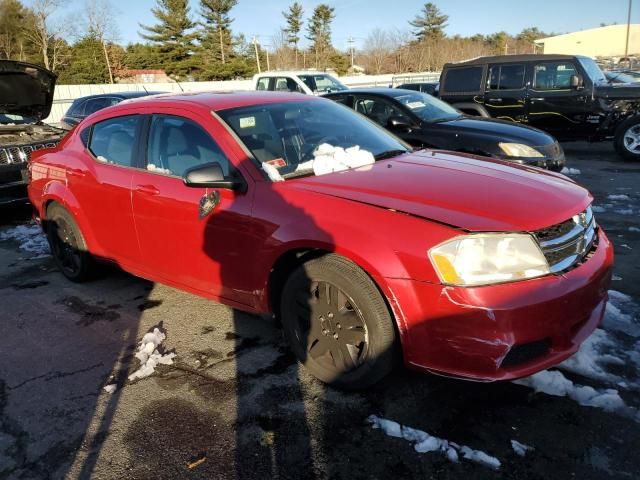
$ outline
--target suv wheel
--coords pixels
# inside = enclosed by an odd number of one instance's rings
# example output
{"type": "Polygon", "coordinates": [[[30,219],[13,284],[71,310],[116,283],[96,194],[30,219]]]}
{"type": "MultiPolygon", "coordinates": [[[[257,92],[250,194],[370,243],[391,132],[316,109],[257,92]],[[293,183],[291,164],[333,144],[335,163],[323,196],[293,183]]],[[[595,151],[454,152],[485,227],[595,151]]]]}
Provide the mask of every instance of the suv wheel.
{"type": "Polygon", "coordinates": [[[640,160],[640,117],[633,117],[623,122],[618,129],[614,141],[617,152],[627,160],[640,160]]]}
{"type": "Polygon", "coordinates": [[[329,255],[306,262],[295,270],[286,281],[282,294],[281,317],[285,336],[298,360],[317,378],[334,386],[349,389],[359,389],[372,385],[387,375],[395,365],[397,354],[396,332],[391,314],[384,299],[373,281],[361,268],[344,258],[334,254],[329,255]]]}
{"type": "Polygon", "coordinates": [[[74,282],[82,282],[90,277],[94,268],[94,261],[87,249],[84,239],[75,221],[69,212],[59,204],[54,203],[48,207],[46,212],[47,224],[47,238],[56,264],[65,277],[74,282]]]}

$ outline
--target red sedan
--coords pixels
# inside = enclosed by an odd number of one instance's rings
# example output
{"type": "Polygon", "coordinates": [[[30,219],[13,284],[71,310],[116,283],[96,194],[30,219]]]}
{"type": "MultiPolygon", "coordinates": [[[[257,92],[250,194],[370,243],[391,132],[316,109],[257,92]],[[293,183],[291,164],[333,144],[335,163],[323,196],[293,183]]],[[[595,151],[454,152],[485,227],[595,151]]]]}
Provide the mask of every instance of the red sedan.
{"type": "Polygon", "coordinates": [[[590,193],[562,175],[468,155],[426,150],[413,152],[404,143],[355,112],[328,100],[291,94],[257,93],[168,95],[124,102],[88,117],[54,149],[33,155],[29,194],[62,273],[74,282],[88,278],[95,260],[114,262],[133,274],[210,298],[244,311],[279,315],[288,341],[300,361],[320,380],[352,389],[370,385],[389,373],[400,353],[406,365],[431,372],[483,381],[518,378],[554,365],[573,354],[603,318],[613,259],[612,246],[592,215],[590,193]]]}

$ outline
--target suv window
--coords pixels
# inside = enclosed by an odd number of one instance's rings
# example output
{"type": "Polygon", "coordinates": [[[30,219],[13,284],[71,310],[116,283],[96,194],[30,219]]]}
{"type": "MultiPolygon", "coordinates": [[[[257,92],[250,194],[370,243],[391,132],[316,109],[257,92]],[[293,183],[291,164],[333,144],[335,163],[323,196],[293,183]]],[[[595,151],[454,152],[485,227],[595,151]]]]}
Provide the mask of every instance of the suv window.
{"type": "Polygon", "coordinates": [[[133,166],[136,132],[139,122],[139,117],[135,115],[129,115],[105,120],[94,125],[89,146],[90,151],[96,158],[99,162],[110,163],[125,166],[133,166]]]}
{"type": "Polygon", "coordinates": [[[570,77],[577,74],[575,66],[570,62],[543,62],[535,65],[534,70],[534,84],[533,88],[536,90],[566,90],[570,89],[570,77]]]}
{"type": "Polygon", "coordinates": [[[495,65],[491,67],[489,72],[488,87],[489,90],[514,90],[523,88],[525,79],[525,64],[518,64],[516,65],[495,65]]]}
{"type": "Polygon", "coordinates": [[[230,163],[221,150],[208,133],[198,124],[190,120],[181,117],[165,115],[155,115],[152,120],[149,138],[147,158],[147,170],[170,175],[182,177],[187,169],[213,162],[219,163],[225,175],[229,175],[230,163]]]}
{"type": "Polygon", "coordinates": [[[261,77],[263,78],[259,78],[257,83],[256,90],[261,91],[265,91],[269,89],[269,83],[270,77],[261,77]]]}
{"type": "Polygon", "coordinates": [[[483,66],[475,66],[471,67],[452,68],[447,71],[445,78],[445,86],[444,90],[448,93],[477,92],[481,90],[481,85],[483,70],[483,66]]]}

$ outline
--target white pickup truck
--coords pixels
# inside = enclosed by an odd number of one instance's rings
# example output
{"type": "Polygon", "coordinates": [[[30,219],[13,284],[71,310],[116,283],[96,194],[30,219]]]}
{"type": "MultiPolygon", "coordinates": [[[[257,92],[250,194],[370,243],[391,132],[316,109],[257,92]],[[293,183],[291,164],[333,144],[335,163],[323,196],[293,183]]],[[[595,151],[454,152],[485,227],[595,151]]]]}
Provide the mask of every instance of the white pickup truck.
{"type": "Polygon", "coordinates": [[[327,93],[341,91],[349,88],[330,75],[322,72],[304,71],[274,71],[256,74],[253,78],[255,89],[261,91],[270,91],[297,92],[310,95],[322,95],[327,93]]]}

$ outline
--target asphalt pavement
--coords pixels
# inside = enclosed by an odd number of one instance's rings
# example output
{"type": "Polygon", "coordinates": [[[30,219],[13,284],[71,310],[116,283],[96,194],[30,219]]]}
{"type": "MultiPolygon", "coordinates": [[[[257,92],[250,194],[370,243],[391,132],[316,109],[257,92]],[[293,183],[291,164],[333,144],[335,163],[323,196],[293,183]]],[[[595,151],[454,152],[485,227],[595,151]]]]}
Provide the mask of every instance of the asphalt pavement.
{"type": "MultiPolygon", "coordinates": [[[[560,368],[575,393],[583,386],[619,397],[625,408],[585,406],[576,394],[552,395],[510,382],[486,384],[447,379],[400,369],[376,387],[361,393],[344,393],[324,386],[298,367],[285,345],[275,320],[248,315],[204,299],[109,268],[96,281],[74,285],[58,273],[50,256],[23,250],[24,240],[0,239],[0,478],[18,479],[75,478],[116,479],[321,479],[457,478],[474,479],[627,479],[640,477],[640,354],[638,350],[640,309],[640,164],[624,163],[612,152],[611,145],[565,144],[569,167],[579,170],[569,176],[594,192],[597,219],[615,245],[616,261],[613,288],[617,302],[595,348],[593,369],[560,368]],[[411,439],[389,436],[366,420],[372,415],[391,420],[455,444],[480,451],[500,461],[497,469],[461,454],[455,463],[442,450],[420,453],[411,439]],[[176,354],[173,365],[159,365],[152,376],[132,381],[126,377],[140,366],[135,353],[142,336],[156,328],[167,335],[158,352],[176,354]],[[522,457],[513,449],[512,440],[531,447],[522,457]]],[[[0,236],[28,223],[28,209],[4,214],[0,236]]]]}

